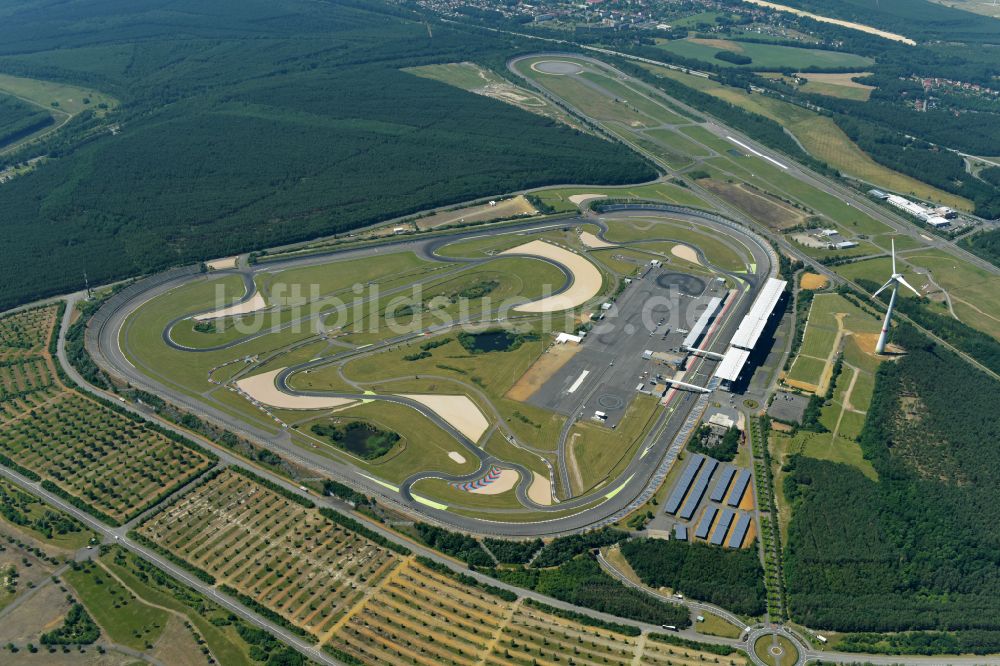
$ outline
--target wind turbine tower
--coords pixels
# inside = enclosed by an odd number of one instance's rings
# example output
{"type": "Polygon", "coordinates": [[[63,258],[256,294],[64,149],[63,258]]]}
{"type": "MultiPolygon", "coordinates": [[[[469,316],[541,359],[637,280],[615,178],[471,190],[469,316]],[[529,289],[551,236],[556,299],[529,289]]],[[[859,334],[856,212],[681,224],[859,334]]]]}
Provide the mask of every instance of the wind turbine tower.
{"type": "Polygon", "coordinates": [[[896,301],[898,287],[901,283],[918,296],[920,296],[919,292],[910,285],[896,269],[896,263],[894,245],[894,239],[892,242],[892,274],[888,281],[872,295],[872,299],[876,298],[882,291],[891,286],[892,290],[884,322],[875,350],[876,354],[884,354],[888,336],[892,316],[896,301]]]}

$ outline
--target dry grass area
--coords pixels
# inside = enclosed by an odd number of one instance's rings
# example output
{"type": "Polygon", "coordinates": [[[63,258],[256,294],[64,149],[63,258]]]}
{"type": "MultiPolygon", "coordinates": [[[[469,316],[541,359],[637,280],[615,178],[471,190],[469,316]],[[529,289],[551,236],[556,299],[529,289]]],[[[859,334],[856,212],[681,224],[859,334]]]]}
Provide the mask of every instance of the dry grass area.
{"type": "Polygon", "coordinates": [[[477,222],[485,222],[518,216],[532,216],[538,212],[522,194],[512,198],[496,201],[495,207],[488,203],[447,211],[443,211],[415,220],[416,225],[419,230],[426,230],[453,224],[477,222]]]}
{"type": "Polygon", "coordinates": [[[707,179],[700,181],[701,185],[742,210],[754,219],[771,228],[779,231],[802,224],[806,218],[806,214],[786,204],[771,196],[762,193],[750,191],[744,186],[707,179]]]}
{"type": "Polygon", "coordinates": [[[525,402],[550,378],[558,371],[581,349],[581,344],[571,343],[553,344],[539,357],[506,393],[505,397],[516,401],[525,402]]]}
{"type": "Polygon", "coordinates": [[[227,470],[144,522],[138,532],[174,554],[216,577],[219,583],[232,587],[322,640],[329,638],[340,615],[353,605],[358,597],[398,564],[399,558],[388,550],[330,521],[318,513],[268,489],[237,473],[227,470]]]}
{"type": "Polygon", "coordinates": [[[822,275],[809,272],[807,272],[802,275],[801,282],[801,288],[808,290],[817,290],[824,289],[829,283],[828,278],[822,275]]]}

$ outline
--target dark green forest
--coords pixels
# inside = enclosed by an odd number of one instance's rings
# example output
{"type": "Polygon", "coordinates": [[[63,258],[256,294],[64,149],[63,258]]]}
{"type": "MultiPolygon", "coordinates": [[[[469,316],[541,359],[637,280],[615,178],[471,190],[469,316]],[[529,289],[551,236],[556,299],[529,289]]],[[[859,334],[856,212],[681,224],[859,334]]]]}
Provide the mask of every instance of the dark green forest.
{"type": "Polygon", "coordinates": [[[683,592],[685,595],[714,604],[743,615],[753,616],[762,615],[766,608],[766,596],[763,571],[756,548],[732,550],[697,542],[688,543],[676,540],[636,539],[621,544],[621,552],[642,581],[653,588],[666,587],[683,592]]]}
{"type": "MultiPolygon", "coordinates": [[[[962,239],[959,244],[974,253],[989,261],[1000,268],[1000,229],[994,229],[992,230],[979,233],[962,239]]],[[[1000,175],[1000,169],[998,169],[998,175],[1000,175]]]]}
{"type": "MultiPolygon", "coordinates": [[[[462,28],[419,22],[406,10],[378,3],[224,0],[208,4],[187,0],[172,2],[167,12],[157,0],[100,0],[80,4],[40,0],[9,8],[0,22],[0,72],[91,86],[122,99],[122,106],[103,120],[83,113],[44,146],[56,160],[5,185],[0,204],[0,246],[4,247],[0,307],[80,287],[84,270],[97,283],[197,260],[333,233],[435,206],[528,187],[561,182],[626,183],[654,178],[655,170],[622,145],[585,135],[514,107],[400,71],[403,66],[499,57],[524,48],[516,39],[467,33],[462,28]],[[121,126],[117,136],[106,130],[113,122],[121,126]]],[[[15,153],[10,161],[34,156],[15,153]]]]}
{"type": "Polygon", "coordinates": [[[786,557],[787,588],[793,617],[806,625],[824,629],[867,632],[922,630],[961,631],[964,648],[993,651],[1000,649],[1000,509],[995,493],[1000,481],[1000,392],[997,383],[903,324],[894,330],[894,340],[908,351],[900,360],[879,366],[874,395],[859,442],[879,476],[875,483],[850,466],[798,456],[788,464],[785,492],[793,507],[786,557]]]}
{"type": "Polygon", "coordinates": [[[0,149],[53,124],[54,120],[49,113],[9,95],[0,93],[0,149]]]}

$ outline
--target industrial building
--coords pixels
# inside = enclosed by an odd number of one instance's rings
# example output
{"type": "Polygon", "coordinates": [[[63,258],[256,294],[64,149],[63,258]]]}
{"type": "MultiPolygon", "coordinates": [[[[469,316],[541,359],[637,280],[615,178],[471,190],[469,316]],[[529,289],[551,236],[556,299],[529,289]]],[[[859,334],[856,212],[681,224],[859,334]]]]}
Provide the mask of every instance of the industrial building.
{"type": "Polygon", "coordinates": [[[709,325],[719,310],[728,295],[728,293],[720,297],[714,297],[709,300],[704,311],[694,325],[687,334],[682,343],[682,349],[692,348],[696,348],[698,343],[708,328],[709,325]]]}

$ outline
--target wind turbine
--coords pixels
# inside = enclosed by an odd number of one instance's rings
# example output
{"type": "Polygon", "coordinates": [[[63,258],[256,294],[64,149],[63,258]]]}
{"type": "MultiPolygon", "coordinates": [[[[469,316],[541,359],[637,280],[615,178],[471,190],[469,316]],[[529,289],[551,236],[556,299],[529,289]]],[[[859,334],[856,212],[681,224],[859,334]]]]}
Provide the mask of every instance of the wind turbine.
{"type": "Polygon", "coordinates": [[[892,316],[897,296],[898,285],[902,284],[919,296],[919,292],[906,282],[901,273],[897,272],[894,245],[894,238],[892,241],[892,274],[888,281],[873,294],[872,298],[875,299],[877,295],[892,285],[892,292],[885,317],[884,322],[875,350],[876,354],[884,354],[886,344],[892,316]]]}

